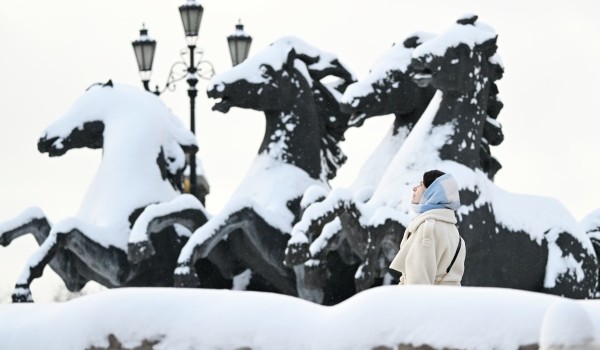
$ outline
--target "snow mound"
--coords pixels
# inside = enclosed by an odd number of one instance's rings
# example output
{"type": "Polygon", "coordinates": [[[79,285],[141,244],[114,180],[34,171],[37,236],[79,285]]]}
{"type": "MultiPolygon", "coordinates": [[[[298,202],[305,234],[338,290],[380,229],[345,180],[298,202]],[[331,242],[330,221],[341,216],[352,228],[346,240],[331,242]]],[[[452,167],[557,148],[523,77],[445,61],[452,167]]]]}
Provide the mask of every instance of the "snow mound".
{"type": "Polygon", "coordinates": [[[600,321],[600,301],[571,301],[561,305],[562,297],[508,289],[432,286],[386,286],[367,290],[335,306],[322,306],[289,296],[268,293],[219,290],[156,288],[127,288],[108,290],[62,303],[42,304],[16,304],[0,306],[0,335],[3,349],[54,349],[67,350],[109,346],[109,335],[128,348],[147,342],[155,343],[153,349],[236,349],[247,347],[254,349],[370,349],[380,346],[396,348],[400,345],[430,346],[436,349],[449,348],[472,349],[516,349],[522,346],[539,344],[539,336],[548,341],[551,334],[569,344],[597,338],[600,321]]]}

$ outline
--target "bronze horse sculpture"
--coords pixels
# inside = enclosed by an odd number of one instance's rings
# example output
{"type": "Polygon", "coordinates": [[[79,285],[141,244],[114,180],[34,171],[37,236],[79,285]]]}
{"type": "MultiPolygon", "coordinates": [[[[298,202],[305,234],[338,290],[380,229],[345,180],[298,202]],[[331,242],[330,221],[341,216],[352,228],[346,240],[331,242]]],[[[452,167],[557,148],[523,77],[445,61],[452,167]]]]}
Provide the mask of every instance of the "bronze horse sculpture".
{"type": "MultiPolygon", "coordinates": [[[[302,221],[307,224],[307,218],[316,213],[316,219],[310,221],[310,227],[295,226],[286,253],[286,263],[291,266],[305,264],[304,282],[312,288],[317,288],[331,272],[328,271],[327,258],[331,251],[337,251],[349,265],[364,262],[367,243],[367,232],[352,213],[356,207],[354,203],[367,201],[375,190],[388,165],[429,103],[435,91],[434,87],[419,87],[412,79],[412,75],[408,68],[411,61],[411,54],[418,45],[431,38],[431,33],[416,33],[394,46],[378,59],[367,77],[349,86],[342,97],[342,109],[351,115],[351,126],[360,126],[369,118],[383,115],[394,114],[395,118],[389,131],[363,166],[350,188],[336,188],[321,198],[308,201],[302,221]],[[306,239],[305,244],[299,244],[293,238],[306,239]],[[312,237],[307,237],[302,233],[308,233],[312,237]],[[310,248],[306,243],[311,241],[310,248]]],[[[359,285],[354,289],[358,291],[365,289],[359,285]]],[[[320,303],[320,300],[311,300],[320,303]]]]}
{"type": "MultiPolygon", "coordinates": [[[[294,296],[305,291],[298,291],[294,271],[283,264],[284,252],[292,226],[300,217],[300,201],[305,190],[314,185],[329,189],[328,180],[334,177],[338,168],[344,163],[345,157],[338,145],[347,127],[349,115],[340,111],[339,99],[345,89],[355,78],[335,56],[321,51],[294,37],[286,37],[276,41],[264,50],[231,69],[213,78],[208,90],[208,96],[219,100],[212,109],[226,113],[232,107],[252,109],[263,112],[266,119],[265,134],[257,156],[244,180],[221,212],[213,217],[203,226],[196,230],[181,252],[175,272],[176,285],[194,287],[198,284],[194,263],[201,258],[210,258],[209,254],[218,247],[224,247],[230,254],[231,267],[224,275],[230,278],[250,270],[253,277],[247,290],[267,290],[294,296]],[[328,77],[339,78],[328,85],[321,81],[328,77]]],[[[344,283],[351,284],[352,272],[347,268],[345,282],[341,282],[339,278],[324,298],[331,303],[339,302],[352,294],[344,291],[344,283]]]]}
{"type": "MultiPolygon", "coordinates": [[[[347,209],[366,230],[365,260],[357,272],[357,288],[367,288],[372,284],[377,272],[385,272],[391,256],[397,251],[404,229],[412,217],[410,202],[411,187],[419,181],[419,177],[424,171],[436,168],[455,174],[459,181],[462,206],[457,212],[459,229],[467,245],[467,267],[463,280],[463,285],[505,287],[556,294],[576,298],[593,297],[597,283],[597,259],[590,240],[568,212],[557,202],[546,198],[509,194],[498,188],[490,180],[499,168],[499,163],[490,155],[489,146],[497,144],[503,140],[500,126],[495,120],[502,107],[495,81],[501,78],[503,69],[496,51],[496,34],[492,28],[477,21],[476,15],[459,19],[456,24],[445,33],[418,46],[413,53],[411,66],[414,82],[435,87],[438,92],[403,144],[383,176],[370,200],[347,209]]],[[[335,203],[323,206],[322,210],[306,211],[301,221],[295,227],[300,235],[315,229],[335,215],[335,203]]],[[[299,235],[288,248],[292,258],[310,257],[307,239],[299,235]]]]}
{"type": "Polygon", "coordinates": [[[137,286],[170,286],[173,282],[172,273],[179,251],[193,230],[207,221],[207,215],[202,204],[194,196],[181,194],[182,175],[186,165],[185,152],[197,148],[196,139],[155,95],[139,89],[110,82],[103,84],[94,84],[81,96],[63,116],[48,127],[38,142],[40,152],[59,157],[74,148],[103,148],[102,160],[77,213],[72,217],[51,224],[39,208],[28,209],[19,217],[0,225],[0,243],[5,246],[18,237],[31,232],[40,246],[29,260],[17,282],[13,296],[14,302],[33,301],[29,286],[34,278],[39,277],[47,263],[60,276],[70,291],[80,291],[90,279],[108,287],[137,286]],[[145,259],[138,253],[146,251],[145,259]]]}

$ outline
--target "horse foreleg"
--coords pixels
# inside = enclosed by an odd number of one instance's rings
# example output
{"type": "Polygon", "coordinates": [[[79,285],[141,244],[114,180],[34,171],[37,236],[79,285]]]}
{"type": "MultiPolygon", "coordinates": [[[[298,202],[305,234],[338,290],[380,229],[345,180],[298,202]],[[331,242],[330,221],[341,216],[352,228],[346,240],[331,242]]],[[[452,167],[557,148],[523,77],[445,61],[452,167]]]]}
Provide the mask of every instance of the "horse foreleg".
{"type": "Polygon", "coordinates": [[[31,233],[35,238],[38,244],[42,244],[44,240],[48,237],[51,227],[46,217],[41,209],[36,207],[32,207],[25,210],[15,218],[4,223],[0,224],[0,245],[7,246],[15,239],[26,234],[31,233]]]}
{"type": "Polygon", "coordinates": [[[377,259],[379,251],[379,244],[381,240],[377,237],[378,235],[374,234],[372,229],[369,229],[367,235],[367,241],[364,261],[357,270],[355,276],[355,283],[356,291],[359,292],[369,288],[373,285],[375,279],[377,259]]]}
{"type": "Polygon", "coordinates": [[[152,237],[162,232],[168,227],[178,224],[193,232],[207,222],[209,216],[200,202],[193,195],[182,195],[169,202],[150,205],[145,208],[134,224],[129,238],[128,247],[128,260],[132,263],[140,263],[155,254],[155,250],[152,237]]]}
{"type": "Polygon", "coordinates": [[[34,254],[30,257],[17,282],[12,297],[13,302],[33,302],[30,287],[32,280],[41,276],[44,268],[54,256],[64,240],[64,236],[51,233],[34,254]]]}
{"type": "Polygon", "coordinates": [[[329,274],[327,268],[327,254],[331,251],[336,249],[340,246],[344,239],[343,235],[341,235],[342,229],[342,225],[339,216],[323,227],[321,234],[310,246],[309,250],[311,258],[302,264],[294,266],[294,271],[296,275],[296,286],[299,296],[304,299],[317,303],[322,304],[324,300],[324,287],[329,274]]]}
{"type": "MultiPolygon", "coordinates": [[[[42,245],[49,235],[51,230],[51,225],[40,208],[32,207],[24,211],[17,217],[9,221],[0,224],[0,244],[4,246],[8,245],[15,239],[26,234],[31,233],[39,244],[42,245]]],[[[67,288],[71,291],[78,291],[86,284],[88,280],[80,275],[77,271],[76,265],[78,261],[71,253],[63,249],[60,249],[54,253],[54,258],[50,260],[49,265],[59,276],[65,283],[67,288]]]]}
{"type": "Polygon", "coordinates": [[[323,226],[321,233],[314,242],[312,242],[309,249],[310,255],[312,259],[324,260],[329,252],[338,248],[345,238],[341,233],[342,231],[342,224],[340,219],[337,216],[334,220],[323,226]]]}
{"type": "Polygon", "coordinates": [[[202,258],[207,258],[210,253],[217,244],[222,241],[225,236],[234,230],[240,227],[243,223],[232,220],[232,215],[228,214],[222,214],[214,217],[194,232],[188,241],[181,250],[174,273],[174,285],[177,287],[197,287],[199,284],[199,279],[195,269],[195,265],[196,261],[202,258]]]}
{"type": "Polygon", "coordinates": [[[290,267],[304,263],[311,257],[309,250],[310,240],[307,234],[310,234],[313,238],[319,235],[317,233],[322,231],[324,225],[343,214],[347,208],[351,206],[352,200],[351,192],[346,189],[337,189],[330,192],[325,200],[321,202],[316,202],[306,208],[300,221],[294,225],[291,233],[291,237],[287,244],[285,252],[285,264],[290,267]]]}
{"type": "Polygon", "coordinates": [[[294,272],[296,276],[296,286],[299,297],[305,300],[311,301],[320,304],[322,304],[324,300],[324,292],[322,287],[312,288],[308,285],[307,280],[311,280],[312,278],[306,275],[307,270],[306,268],[307,264],[309,264],[311,259],[304,264],[294,266],[294,272]]]}
{"type": "Polygon", "coordinates": [[[284,257],[284,249],[289,236],[271,226],[258,214],[254,210],[250,210],[238,219],[244,223],[240,229],[231,233],[227,239],[233,252],[240,260],[254,271],[258,273],[272,285],[280,293],[291,295],[297,295],[297,291],[295,287],[293,271],[285,267],[283,263],[284,257]]]}

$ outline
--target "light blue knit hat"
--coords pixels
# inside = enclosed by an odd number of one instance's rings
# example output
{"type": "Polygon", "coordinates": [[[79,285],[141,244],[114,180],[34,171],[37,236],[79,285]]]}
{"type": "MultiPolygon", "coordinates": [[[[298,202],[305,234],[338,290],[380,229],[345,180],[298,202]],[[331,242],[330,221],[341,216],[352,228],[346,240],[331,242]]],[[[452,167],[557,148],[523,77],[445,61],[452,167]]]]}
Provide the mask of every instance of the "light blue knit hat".
{"type": "Polygon", "coordinates": [[[460,201],[458,188],[458,184],[452,175],[448,174],[444,174],[433,181],[426,189],[418,205],[414,205],[414,212],[421,213],[433,209],[447,208],[456,211],[460,206],[460,201]]]}

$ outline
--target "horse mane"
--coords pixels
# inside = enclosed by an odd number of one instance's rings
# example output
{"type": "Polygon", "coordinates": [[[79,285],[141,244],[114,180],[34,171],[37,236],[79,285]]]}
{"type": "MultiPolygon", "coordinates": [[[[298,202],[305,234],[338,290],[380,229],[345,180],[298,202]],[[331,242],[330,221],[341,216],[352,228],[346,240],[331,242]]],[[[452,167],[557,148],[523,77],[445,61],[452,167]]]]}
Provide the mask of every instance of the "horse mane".
{"type": "Polygon", "coordinates": [[[501,65],[490,60],[496,53],[496,47],[495,40],[492,42],[487,42],[481,45],[489,45],[488,49],[484,50],[488,56],[486,58],[490,64],[491,69],[490,76],[490,85],[486,115],[481,141],[480,156],[480,164],[483,170],[492,181],[497,171],[503,168],[501,164],[491,153],[490,146],[496,146],[502,143],[504,139],[501,125],[496,120],[503,106],[502,102],[499,98],[499,90],[495,82],[501,78],[504,70],[501,65]]]}
{"type": "MultiPolygon", "coordinates": [[[[340,141],[344,141],[344,134],[348,127],[350,115],[341,111],[340,104],[341,96],[347,87],[355,81],[354,77],[337,58],[333,58],[323,67],[318,64],[321,60],[327,60],[327,55],[312,56],[292,47],[287,60],[301,59],[306,65],[311,81],[313,95],[318,115],[324,122],[324,129],[319,131],[321,133],[320,142],[321,171],[320,178],[324,180],[332,180],[336,175],[338,170],[348,159],[339,146],[340,141]],[[327,84],[321,80],[329,76],[339,78],[335,81],[327,84]]],[[[289,68],[294,67],[288,61],[289,68]]]]}
{"type": "MultiPolygon", "coordinates": [[[[347,158],[338,144],[344,140],[344,133],[348,129],[348,125],[350,114],[344,113],[340,110],[339,98],[338,100],[328,86],[316,79],[313,83],[313,91],[319,115],[324,119],[324,131],[321,136],[321,144],[320,142],[322,172],[320,177],[330,180],[335,177],[339,168],[346,162],[347,158]]],[[[340,80],[337,85],[330,88],[341,94],[352,81],[348,81],[340,80]]]]}
{"type": "MultiPolygon", "coordinates": [[[[341,96],[348,86],[354,82],[354,77],[348,72],[341,69],[332,69],[316,72],[310,72],[313,79],[313,91],[319,115],[324,119],[324,130],[321,136],[321,178],[331,180],[337,175],[337,170],[346,162],[347,158],[339,145],[341,141],[344,141],[344,134],[348,128],[348,123],[350,119],[350,114],[342,112],[340,106],[340,100],[341,96]],[[321,78],[329,74],[335,75],[341,77],[336,81],[328,84],[322,83],[321,78]]],[[[340,62],[335,59],[334,66],[341,67],[340,62]]]]}

